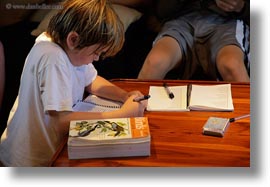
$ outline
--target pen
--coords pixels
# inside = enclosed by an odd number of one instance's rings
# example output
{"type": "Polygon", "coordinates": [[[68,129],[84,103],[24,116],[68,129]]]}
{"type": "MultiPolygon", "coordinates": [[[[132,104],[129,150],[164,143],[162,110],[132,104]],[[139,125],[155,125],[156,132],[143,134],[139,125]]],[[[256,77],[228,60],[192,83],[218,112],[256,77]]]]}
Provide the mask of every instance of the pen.
{"type": "Polygon", "coordinates": [[[146,100],[150,98],[150,95],[143,95],[145,96],[138,97],[133,99],[134,102],[139,102],[143,100],[146,100]]]}
{"type": "Polygon", "coordinates": [[[239,120],[245,118],[250,117],[250,114],[245,114],[247,115],[238,116],[240,117],[230,118],[229,121],[231,122],[235,122],[233,121],[239,120]]]}
{"type": "Polygon", "coordinates": [[[187,107],[189,107],[190,99],[192,89],[192,85],[190,84],[188,84],[187,87],[187,107]]]}
{"type": "Polygon", "coordinates": [[[173,99],[174,97],[174,95],[170,90],[167,84],[168,83],[163,83],[163,85],[170,99],[173,99]]]}

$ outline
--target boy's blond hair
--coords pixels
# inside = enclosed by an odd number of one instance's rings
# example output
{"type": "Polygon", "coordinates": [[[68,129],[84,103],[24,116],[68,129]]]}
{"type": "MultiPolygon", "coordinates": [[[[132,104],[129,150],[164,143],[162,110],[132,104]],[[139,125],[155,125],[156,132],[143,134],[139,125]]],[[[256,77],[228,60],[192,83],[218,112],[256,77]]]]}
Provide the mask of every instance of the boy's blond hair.
{"type": "Polygon", "coordinates": [[[108,47],[108,49],[104,55],[106,57],[115,55],[118,51],[122,48],[124,40],[124,31],[123,26],[119,18],[114,11],[109,1],[105,0],[67,0],[63,2],[63,8],[54,16],[52,18],[47,29],[47,33],[51,36],[53,41],[64,47],[66,46],[66,39],[69,33],[74,31],[74,32],[78,33],[79,37],[78,45],[75,48],[80,49],[96,44],[100,45],[99,49],[108,47]]]}

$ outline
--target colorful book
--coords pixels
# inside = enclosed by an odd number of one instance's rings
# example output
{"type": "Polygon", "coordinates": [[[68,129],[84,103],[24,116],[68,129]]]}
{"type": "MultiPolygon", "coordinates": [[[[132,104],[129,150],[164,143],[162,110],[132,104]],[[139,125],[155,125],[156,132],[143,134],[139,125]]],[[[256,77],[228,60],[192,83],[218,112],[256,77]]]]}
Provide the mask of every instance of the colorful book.
{"type": "Polygon", "coordinates": [[[148,121],[148,117],[134,117],[132,118],[115,118],[109,119],[89,120],[71,121],[70,125],[68,143],[68,155],[69,159],[81,159],[94,158],[117,157],[144,156],[150,156],[150,149],[151,139],[148,121]]]}

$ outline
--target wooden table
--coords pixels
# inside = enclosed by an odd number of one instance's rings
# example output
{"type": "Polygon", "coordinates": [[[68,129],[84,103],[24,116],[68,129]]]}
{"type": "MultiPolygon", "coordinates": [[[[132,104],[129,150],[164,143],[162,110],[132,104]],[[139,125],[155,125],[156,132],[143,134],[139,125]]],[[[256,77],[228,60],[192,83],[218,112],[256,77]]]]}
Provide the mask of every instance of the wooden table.
{"type": "MultiPolygon", "coordinates": [[[[250,113],[250,83],[232,83],[232,92],[233,102],[235,110],[232,112],[206,112],[200,111],[178,112],[150,112],[146,111],[145,115],[149,120],[151,136],[151,156],[147,157],[106,158],[92,159],[69,160],[68,157],[66,142],[67,138],[59,148],[58,152],[55,154],[49,166],[64,167],[105,167],[126,166],[131,167],[135,166],[142,167],[154,166],[161,167],[250,167],[250,117],[231,123],[223,137],[219,137],[207,136],[202,134],[202,128],[204,124],[210,116],[231,118],[250,113]]],[[[139,90],[144,94],[148,94],[150,85],[162,85],[163,81],[143,81],[128,79],[116,79],[111,82],[128,91],[135,90],[139,90]]],[[[191,81],[165,80],[171,86],[177,85],[198,84],[219,84],[228,82],[191,81]]]]}

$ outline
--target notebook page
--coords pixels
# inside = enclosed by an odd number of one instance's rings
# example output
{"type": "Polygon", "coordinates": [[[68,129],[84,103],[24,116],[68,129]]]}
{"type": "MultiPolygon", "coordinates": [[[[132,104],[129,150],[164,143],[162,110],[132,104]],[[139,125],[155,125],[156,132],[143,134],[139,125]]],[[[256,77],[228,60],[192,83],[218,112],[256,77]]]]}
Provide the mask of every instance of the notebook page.
{"type": "Polygon", "coordinates": [[[149,91],[149,95],[151,96],[148,100],[147,110],[150,111],[188,111],[187,106],[187,86],[171,86],[169,87],[170,91],[174,93],[174,98],[172,99],[169,98],[168,94],[163,86],[150,86],[149,91]]]}
{"type": "Polygon", "coordinates": [[[102,98],[98,97],[94,95],[90,95],[86,97],[84,101],[81,101],[76,104],[73,108],[74,111],[79,111],[96,112],[103,112],[116,110],[120,108],[122,104],[121,102],[118,102],[102,98]]]}
{"type": "Polygon", "coordinates": [[[190,102],[190,109],[195,110],[210,110],[221,111],[225,110],[226,111],[230,111],[234,109],[232,100],[231,89],[231,85],[229,84],[222,84],[218,85],[192,85],[192,88],[190,102]]]}

